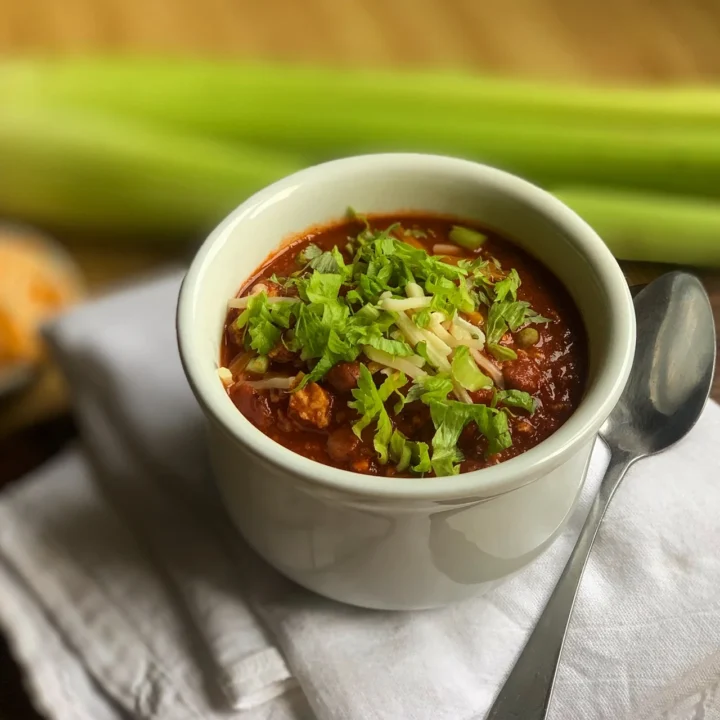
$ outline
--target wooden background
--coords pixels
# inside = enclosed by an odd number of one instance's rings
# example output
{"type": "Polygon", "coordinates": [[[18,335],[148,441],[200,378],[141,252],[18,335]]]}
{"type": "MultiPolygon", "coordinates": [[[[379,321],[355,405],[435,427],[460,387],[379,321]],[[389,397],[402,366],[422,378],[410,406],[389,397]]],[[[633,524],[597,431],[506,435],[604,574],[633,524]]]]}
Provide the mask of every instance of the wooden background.
{"type": "MultiPolygon", "coordinates": [[[[39,54],[55,56],[92,53],[263,58],[326,62],[350,66],[449,66],[523,77],[632,84],[720,82],[720,0],[369,0],[0,0],[0,55],[39,54]]],[[[41,402],[36,391],[12,409],[12,424],[0,417],[0,429],[35,421],[34,426],[0,440],[0,482],[14,478],[64,443],[74,432],[71,418],[64,413],[64,398],[56,379],[49,378],[51,403],[41,402]]],[[[168,262],[173,257],[148,248],[99,251],[86,245],[73,250],[95,294],[123,278],[168,262]]],[[[0,719],[37,718],[30,708],[6,651],[0,646],[0,719]]],[[[623,266],[630,282],[645,282],[663,269],[634,264],[623,266]]],[[[706,272],[701,274],[711,293],[717,316],[720,311],[720,273],[706,272]]],[[[714,396],[720,400],[720,387],[716,381],[714,396]]]]}
{"type": "Polygon", "coordinates": [[[660,81],[715,80],[720,72],[720,6],[713,0],[425,0],[0,0],[0,51],[63,54],[85,52],[129,52],[313,60],[352,65],[450,65],[525,76],[623,81],[660,81]]]}

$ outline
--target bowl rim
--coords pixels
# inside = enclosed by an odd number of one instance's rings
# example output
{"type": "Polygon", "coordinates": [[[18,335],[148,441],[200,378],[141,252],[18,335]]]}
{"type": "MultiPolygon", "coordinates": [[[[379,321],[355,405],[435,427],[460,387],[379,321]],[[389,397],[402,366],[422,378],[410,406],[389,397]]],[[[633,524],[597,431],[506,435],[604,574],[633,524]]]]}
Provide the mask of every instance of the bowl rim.
{"type": "Polygon", "coordinates": [[[531,482],[553,470],[584,444],[593,438],[619,398],[631,369],[635,343],[635,316],[629,287],[617,262],[606,245],[590,226],[554,196],[517,176],[484,164],[446,156],[409,153],[384,153],[348,157],[308,167],[267,186],[244,201],[215,228],[200,247],[185,276],[180,291],[177,310],[177,335],[181,361],[191,388],[204,411],[225,433],[251,453],[309,484],[368,498],[389,498],[411,500],[444,500],[501,494],[531,482]],[[587,260],[607,294],[611,341],[601,364],[597,369],[594,386],[567,421],[547,439],[517,456],[497,465],[449,477],[415,478],[378,477],[335,468],[307,458],[284,447],[264,434],[230,403],[220,403],[211,383],[219,382],[216,374],[207,374],[207,362],[199,335],[197,300],[203,290],[203,281],[219,250],[229,239],[232,230],[245,217],[305,185],[334,177],[345,178],[359,170],[378,169],[389,166],[405,166],[415,172],[453,172],[495,185],[501,191],[513,196],[557,226],[587,260]]]}

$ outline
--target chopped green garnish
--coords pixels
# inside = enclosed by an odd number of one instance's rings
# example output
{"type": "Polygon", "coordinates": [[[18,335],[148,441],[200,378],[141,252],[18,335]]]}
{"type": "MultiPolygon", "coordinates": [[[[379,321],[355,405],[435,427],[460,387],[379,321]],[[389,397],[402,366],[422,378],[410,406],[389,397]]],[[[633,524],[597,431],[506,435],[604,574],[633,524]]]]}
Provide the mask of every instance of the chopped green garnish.
{"type": "Polygon", "coordinates": [[[525,322],[525,312],[527,304],[520,301],[507,301],[505,302],[494,302],[491,306],[489,311],[485,328],[486,340],[487,344],[495,344],[499,341],[508,329],[517,329],[525,322]]]}
{"type": "Polygon", "coordinates": [[[267,372],[269,368],[269,360],[267,356],[260,355],[253,358],[246,364],[246,370],[251,373],[258,374],[263,374],[267,372]]]}
{"type": "Polygon", "coordinates": [[[370,335],[367,339],[367,345],[396,357],[407,357],[414,354],[412,347],[406,342],[397,340],[389,339],[379,335],[377,336],[370,335]]]}
{"type": "Polygon", "coordinates": [[[330,303],[336,301],[342,282],[342,277],[337,273],[324,273],[317,271],[310,276],[309,282],[299,285],[301,297],[311,303],[330,303]]]}
{"type": "Polygon", "coordinates": [[[531,308],[527,306],[525,314],[525,321],[529,323],[542,324],[553,322],[554,321],[550,318],[545,317],[536,312],[531,308]]]}
{"type": "Polygon", "coordinates": [[[470,312],[475,310],[476,306],[466,282],[455,282],[451,279],[446,277],[439,277],[426,280],[426,289],[432,296],[430,311],[441,311],[448,317],[452,317],[457,311],[470,312]]]}
{"type": "Polygon", "coordinates": [[[431,413],[436,432],[432,442],[433,449],[432,460],[433,468],[437,475],[450,475],[459,473],[459,463],[463,458],[457,446],[458,439],[464,428],[471,422],[475,422],[480,432],[488,440],[488,454],[495,454],[509,447],[512,443],[505,413],[481,404],[471,405],[454,401],[443,403],[432,403],[431,413]]]}
{"type": "Polygon", "coordinates": [[[460,435],[469,419],[467,413],[451,402],[445,403],[435,401],[431,405],[431,417],[436,430],[432,440],[433,452],[431,458],[432,467],[437,476],[453,475],[459,472],[459,464],[464,458],[457,445],[460,435]]]}
{"type": "Polygon", "coordinates": [[[400,431],[394,430],[390,442],[389,457],[395,463],[397,471],[402,472],[409,468],[415,473],[422,474],[429,472],[432,468],[429,455],[429,448],[427,443],[408,440],[400,431]]]}
{"type": "Polygon", "coordinates": [[[494,358],[499,361],[505,361],[518,359],[515,351],[506,346],[495,343],[487,343],[487,349],[494,358]]]}
{"type": "Polygon", "coordinates": [[[475,391],[493,386],[493,382],[488,376],[481,372],[472,358],[466,345],[456,348],[451,366],[453,379],[463,388],[470,391],[475,391]]]}
{"type": "Polygon", "coordinates": [[[330,252],[326,252],[310,261],[310,267],[321,273],[339,273],[341,265],[345,266],[341,256],[340,258],[340,265],[336,256],[330,252]]]}
{"type": "Polygon", "coordinates": [[[304,267],[316,270],[321,273],[337,273],[345,277],[351,273],[352,269],[347,267],[341,252],[335,245],[331,251],[324,251],[316,245],[311,243],[302,251],[296,256],[296,262],[304,267]]]}
{"type": "Polygon", "coordinates": [[[431,317],[431,311],[427,308],[426,308],[416,313],[413,319],[416,325],[421,328],[427,328],[430,323],[431,317]]]}
{"type": "Polygon", "coordinates": [[[509,429],[507,415],[503,412],[498,412],[484,416],[485,426],[478,422],[478,426],[482,434],[488,439],[488,454],[493,455],[503,451],[512,445],[512,438],[509,429]]]}
{"type": "Polygon", "coordinates": [[[432,459],[433,467],[437,475],[449,475],[459,473],[459,466],[454,463],[462,462],[462,455],[457,448],[457,442],[462,431],[470,422],[475,422],[480,432],[488,440],[488,454],[495,454],[509,447],[512,443],[505,413],[482,404],[468,404],[455,401],[446,401],[445,403],[435,402],[431,403],[431,414],[436,430],[432,443],[433,449],[432,459]]]}
{"type": "Polygon", "coordinates": [[[432,365],[432,362],[428,354],[427,343],[426,341],[422,341],[417,343],[415,347],[415,351],[427,364],[432,365]]]}
{"type": "MultiPolygon", "coordinates": [[[[486,440],[489,454],[500,452],[512,444],[507,419],[514,407],[533,413],[537,401],[528,394],[512,390],[494,392],[492,405],[465,403],[450,398],[454,392],[468,399],[460,390],[472,392],[493,387],[493,382],[479,367],[448,321],[486,306],[485,339],[488,352],[499,361],[516,359],[515,351],[498,343],[505,333],[512,330],[519,345],[538,333],[526,324],[548,322],[517,296],[522,280],[513,268],[498,280],[499,263],[487,258],[460,259],[455,265],[397,238],[395,232],[410,237],[426,237],[425,231],[393,225],[383,230],[373,230],[367,218],[348,210],[350,215],[365,226],[356,238],[349,238],[343,254],[336,246],[328,251],[311,242],[296,257],[299,268],[287,278],[271,277],[270,281],[297,294],[297,298],[269,298],[265,292],[252,296],[234,326],[244,332],[244,345],[258,354],[247,367],[248,372],[263,373],[269,369],[268,353],[281,343],[308,367],[293,392],[323,378],[337,363],[357,361],[364,349],[375,360],[380,357],[389,376],[377,387],[367,366],[360,361],[360,375],[348,406],[359,413],[352,429],[359,438],[372,432],[373,446],[380,464],[393,463],[398,472],[433,473],[439,476],[458,473],[464,456],[457,446],[462,430],[472,423],[486,440]],[[394,427],[388,407],[397,415],[410,403],[419,402],[427,406],[435,429],[431,444],[411,440],[394,427]],[[409,376],[416,378],[405,395],[402,390],[409,376]],[[441,313],[440,328],[432,313],[441,313]]],[[[465,248],[478,249],[486,236],[472,229],[455,226],[450,239],[465,248]]],[[[480,331],[473,337],[475,342],[482,339],[480,331]]]]}
{"type": "Polygon", "coordinates": [[[521,283],[520,277],[514,267],[505,278],[495,283],[494,288],[493,287],[496,302],[503,302],[509,294],[511,296],[513,301],[517,299],[517,291],[521,283]]]}
{"type": "Polygon", "coordinates": [[[376,430],[373,441],[374,446],[381,464],[388,463],[388,447],[392,434],[392,424],[384,405],[391,395],[396,392],[406,384],[407,380],[403,373],[397,372],[387,378],[379,388],[375,386],[372,376],[365,365],[361,363],[357,389],[352,390],[353,400],[347,404],[362,416],[353,426],[354,433],[361,439],[362,431],[374,421],[376,422],[376,430]]]}
{"type": "Polygon", "coordinates": [[[369,323],[375,322],[379,319],[381,315],[381,311],[375,306],[370,304],[366,304],[355,314],[355,318],[365,320],[369,323]]]}
{"type": "Polygon", "coordinates": [[[488,315],[486,329],[486,339],[488,344],[497,343],[508,330],[515,332],[524,324],[531,323],[547,323],[553,320],[544,317],[532,310],[526,301],[505,301],[503,302],[496,302],[491,305],[488,315]]]}
{"type": "Polygon", "coordinates": [[[527,392],[516,390],[500,390],[495,392],[495,402],[499,402],[506,406],[522,408],[531,414],[535,412],[537,405],[537,401],[527,392]]]}
{"type": "Polygon", "coordinates": [[[372,379],[372,375],[364,364],[361,364],[357,388],[352,390],[354,400],[348,403],[350,407],[356,410],[362,416],[353,426],[354,433],[360,438],[363,430],[375,419],[382,409],[382,401],[375,385],[372,379]]]}
{"type": "Polygon", "coordinates": [[[451,377],[447,374],[441,372],[436,375],[428,375],[415,382],[406,396],[406,402],[412,402],[422,400],[426,404],[445,401],[453,389],[453,383],[451,377]]]}
{"type": "Polygon", "coordinates": [[[352,289],[347,292],[345,296],[345,300],[348,304],[352,305],[363,304],[363,297],[356,289],[352,289]]]}
{"type": "Polygon", "coordinates": [[[480,232],[461,226],[454,226],[449,233],[450,240],[461,247],[471,251],[477,250],[487,240],[487,236],[480,232]]]}
{"type": "Polygon", "coordinates": [[[478,306],[482,304],[488,307],[492,304],[486,291],[482,289],[475,289],[471,291],[471,295],[476,305],[478,306]]]}
{"type": "Polygon", "coordinates": [[[293,302],[285,302],[268,305],[272,322],[276,325],[285,329],[289,329],[295,317],[296,317],[300,307],[299,303],[293,302]]]}
{"type": "Polygon", "coordinates": [[[410,464],[412,456],[412,451],[407,439],[400,431],[395,430],[391,436],[390,447],[390,459],[395,463],[397,471],[402,472],[408,468],[410,464]]]}
{"type": "Polygon", "coordinates": [[[236,328],[241,329],[247,326],[247,330],[245,334],[245,344],[247,348],[256,350],[259,355],[267,355],[280,340],[282,333],[282,329],[274,324],[272,315],[267,300],[267,295],[264,291],[250,297],[247,306],[235,322],[236,328]]]}
{"type": "Polygon", "coordinates": [[[323,255],[322,249],[314,243],[309,243],[296,257],[296,262],[300,265],[305,265],[309,263],[313,260],[323,255]]]}
{"type": "MultiPolygon", "coordinates": [[[[504,411],[481,404],[469,404],[447,399],[453,388],[453,382],[451,376],[441,373],[434,376],[427,376],[415,382],[405,398],[405,404],[419,400],[430,407],[432,420],[436,430],[432,443],[432,454],[430,458],[434,472],[439,476],[457,474],[463,454],[457,449],[457,442],[462,431],[470,422],[475,422],[480,432],[488,441],[488,454],[494,454],[510,446],[512,442],[504,411]]],[[[523,398],[508,390],[510,401],[517,405],[523,398]]]]}
{"type": "Polygon", "coordinates": [[[366,302],[377,303],[379,296],[385,292],[402,297],[406,285],[411,282],[423,284],[428,294],[435,294],[435,286],[446,296],[441,302],[445,305],[455,303],[470,304],[471,310],[474,306],[467,289],[461,290],[457,284],[458,279],[466,275],[467,271],[444,262],[439,258],[429,255],[425,250],[414,247],[393,237],[391,227],[374,235],[373,239],[365,242],[357,251],[353,261],[353,279],[357,284],[356,289],[366,302]]]}
{"type": "Polygon", "coordinates": [[[429,454],[429,447],[427,443],[418,441],[411,444],[412,456],[412,461],[414,464],[410,467],[413,471],[420,474],[424,474],[431,471],[432,467],[429,454]]]}

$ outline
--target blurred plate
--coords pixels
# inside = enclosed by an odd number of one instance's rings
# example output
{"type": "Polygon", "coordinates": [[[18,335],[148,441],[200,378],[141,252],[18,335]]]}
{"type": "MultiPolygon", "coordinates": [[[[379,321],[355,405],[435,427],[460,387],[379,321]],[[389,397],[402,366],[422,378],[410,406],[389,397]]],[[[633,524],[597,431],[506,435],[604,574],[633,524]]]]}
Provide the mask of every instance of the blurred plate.
{"type": "Polygon", "coordinates": [[[46,355],[40,335],[40,327],[44,322],[80,299],[84,293],[84,286],[79,269],[67,251],[54,239],[32,228],[18,224],[2,223],[0,227],[0,402],[15,395],[30,384],[36,376],[46,355]]]}

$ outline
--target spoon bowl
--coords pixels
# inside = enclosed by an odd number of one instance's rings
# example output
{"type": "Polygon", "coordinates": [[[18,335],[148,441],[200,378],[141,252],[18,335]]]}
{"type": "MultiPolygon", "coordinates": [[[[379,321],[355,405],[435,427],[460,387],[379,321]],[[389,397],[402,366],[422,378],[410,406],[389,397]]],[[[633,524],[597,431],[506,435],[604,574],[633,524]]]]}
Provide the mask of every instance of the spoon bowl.
{"type": "Polygon", "coordinates": [[[697,420],[707,400],[714,376],[716,338],[711,305],[699,278],[684,272],[672,272],[661,277],[639,292],[634,301],[637,319],[637,340],[633,367],[626,387],[617,405],[600,430],[600,435],[612,450],[629,454],[636,459],[665,450],[686,435],[697,420]]]}

